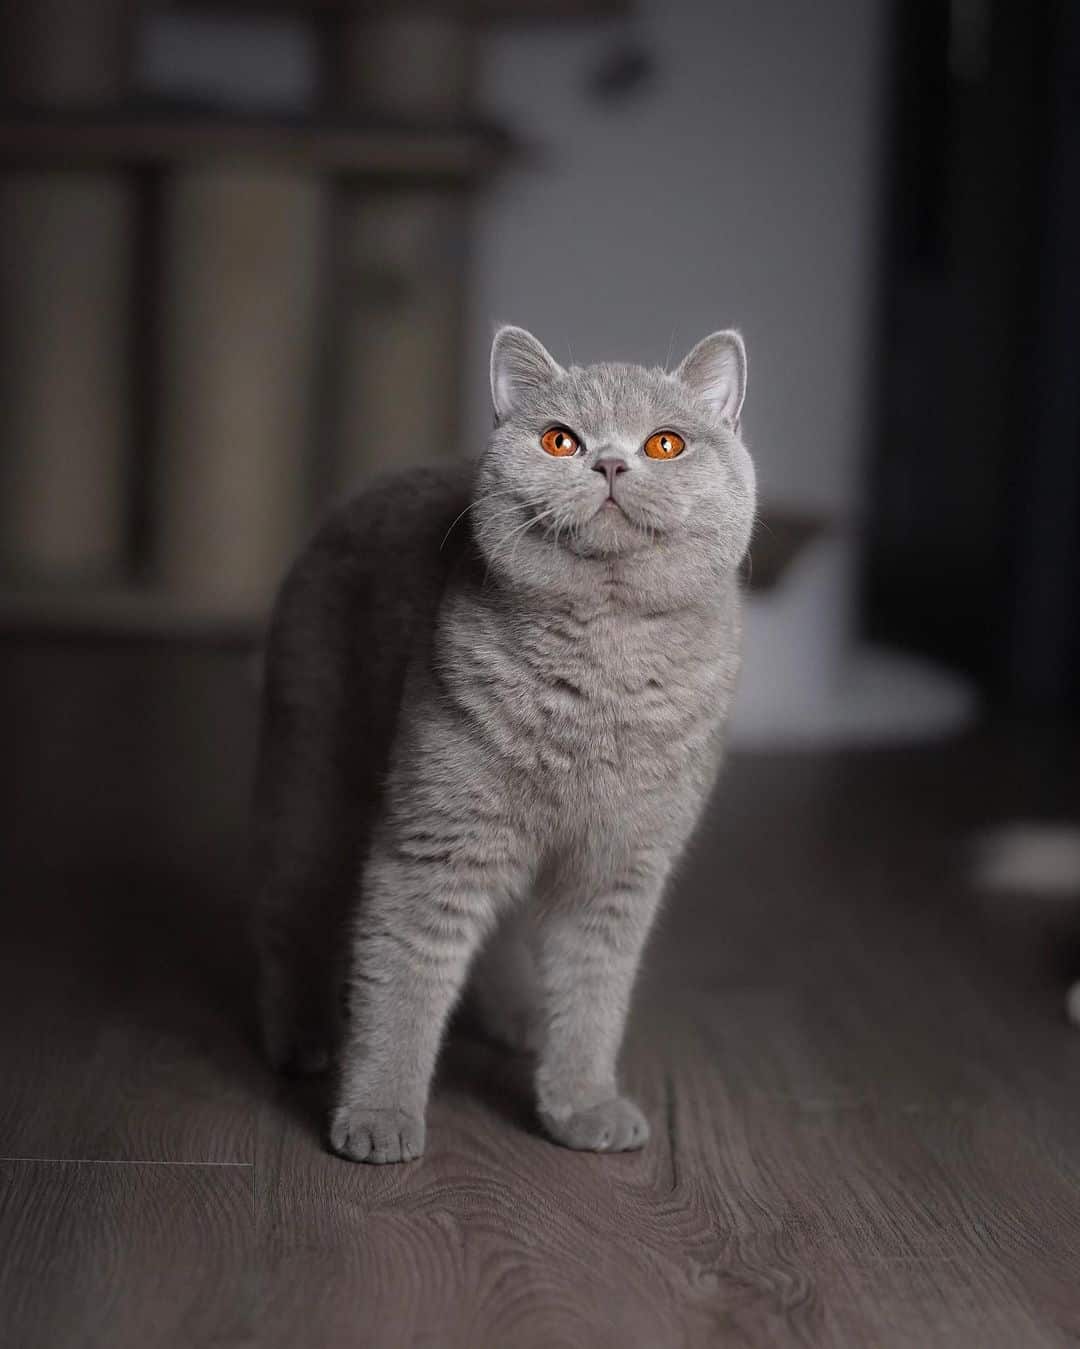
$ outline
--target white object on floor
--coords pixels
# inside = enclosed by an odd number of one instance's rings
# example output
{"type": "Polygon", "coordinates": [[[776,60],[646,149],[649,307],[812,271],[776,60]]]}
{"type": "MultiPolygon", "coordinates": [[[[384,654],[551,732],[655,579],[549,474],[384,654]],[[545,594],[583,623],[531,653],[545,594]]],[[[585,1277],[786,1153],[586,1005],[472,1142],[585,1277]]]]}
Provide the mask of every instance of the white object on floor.
{"type": "Polygon", "coordinates": [[[1043,898],[1080,900],[1080,827],[1029,821],[1012,821],[978,837],[974,843],[972,884],[981,891],[1031,894],[1043,898]]]}
{"type": "Polygon", "coordinates": [[[856,645],[850,638],[852,627],[851,577],[854,573],[851,536],[835,531],[811,542],[772,591],[753,595],[745,607],[745,663],[735,704],[730,743],[737,749],[831,748],[880,745],[935,739],[958,733],[976,720],[977,698],[967,682],[923,660],[883,649],[856,645]]]}
{"type": "MultiPolygon", "coordinates": [[[[971,879],[973,886],[985,894],[1005,897],[1021,895],[1054,902],[1064,900],[1080,905],[1080,827],[1040,822],[1013,821],[985,833],[974,840],[971,879]]],[[[1079,979],[1066,991],[1065,1015],[1071,1023],[1080,1028],[1080,983],[1079,979]]]]}

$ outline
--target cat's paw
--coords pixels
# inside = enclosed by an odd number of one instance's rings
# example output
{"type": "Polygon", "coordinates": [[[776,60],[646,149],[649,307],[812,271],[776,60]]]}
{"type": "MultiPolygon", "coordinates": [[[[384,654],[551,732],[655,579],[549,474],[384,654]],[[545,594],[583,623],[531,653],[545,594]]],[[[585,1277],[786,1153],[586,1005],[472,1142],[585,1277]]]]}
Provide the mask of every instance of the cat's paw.
{"type": "Polygon", "coordinates": [[[422,1156],[425,1143],[425,1121],[398,1109],[375,1109],[358,1106],[341,1106],[334,1110],[330,1118],[329,1141],[334,1152],[349,1160],[376,1164],[393,1163],[415,1160],[422,1156]]]}
{"type": "Polygon", "coordinates": [[[603,1152],[614,1152],[640,1149],[648,1141],[650,1130],[646,1118],[634,1103],[624,1098],[618,1097],[581,1110],[565,1112],[540,1110],[540,1117],[545,1130],[553,1141],[571,1149],[603,1152]]]}

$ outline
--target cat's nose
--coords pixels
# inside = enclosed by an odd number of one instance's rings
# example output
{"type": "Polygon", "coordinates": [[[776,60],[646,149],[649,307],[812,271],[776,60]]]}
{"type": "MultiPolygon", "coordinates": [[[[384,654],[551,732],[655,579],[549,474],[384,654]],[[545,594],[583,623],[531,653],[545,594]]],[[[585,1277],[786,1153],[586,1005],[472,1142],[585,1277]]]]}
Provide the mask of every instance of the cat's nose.
{"type": "Polygon", "coordinates": [[[609,496],[614,496],[614,486],[617,475],[627,470],[627,465],[624,460],[614,457],[600,457],[591,465],[594,471],[604,473],[607,478],[609,496]]]}

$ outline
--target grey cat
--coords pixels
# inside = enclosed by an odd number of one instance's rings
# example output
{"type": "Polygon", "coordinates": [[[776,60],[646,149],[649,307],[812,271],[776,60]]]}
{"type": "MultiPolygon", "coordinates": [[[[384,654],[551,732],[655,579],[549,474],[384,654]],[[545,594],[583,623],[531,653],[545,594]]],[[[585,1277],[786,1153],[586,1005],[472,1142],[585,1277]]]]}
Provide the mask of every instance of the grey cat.
{"type": "Polygon", "coordinates": [[[289,573],[275,609],[268,645],[256,810],[262,875],[259,909],[261,1009],[267,1054],[277,1067],[315,1072],[338,1060],[329,1142],[345,1158],[380,1163],[417,1158],[423,1151],[429,1085],[445,1025],[471,970],[470,999],[495,1037],[535,1053],[538,1114],[549,1137],[568,1147],[609,1152],[641,1147],[648,1137],[646,1117],[617,1089],[616,1062],[636,970],[663,891],[715,778],[740,660],[739,572],[755,518],[755,473],[738,431],[746,379],[745,347],[736,332],[717,332],[700,342],[673,373],[614,363],[563,369],[529,332],[500,328],[490,356],[496,426],[480,460],[400,473],[368,489],[329,520],[289,573]]]}

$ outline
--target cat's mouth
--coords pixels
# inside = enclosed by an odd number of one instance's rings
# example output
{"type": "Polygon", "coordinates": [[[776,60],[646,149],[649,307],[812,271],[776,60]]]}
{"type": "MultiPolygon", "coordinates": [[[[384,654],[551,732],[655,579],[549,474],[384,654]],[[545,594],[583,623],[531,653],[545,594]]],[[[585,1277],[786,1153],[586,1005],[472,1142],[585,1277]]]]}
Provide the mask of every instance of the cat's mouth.
{"type": "Polygon", "coordinates": [[[626,525],[635,531],[641,531],[645,528],[633,509],[627,509],[626,505],[613,496],[608,496],[600,504],[593,513],[591,519],[598,525],[605,525],[614,526],[622,530],[626,525]]]}
{"type": "Polygon", "coordinates": [[[620,553],[637,544],[655,540],[658,532],[656,526],[640,516],[633,506],[629,508],[615,497],[608,495],[591,514],[590,521],[596,528],[598,541],[605,539],[620,553]]]}

